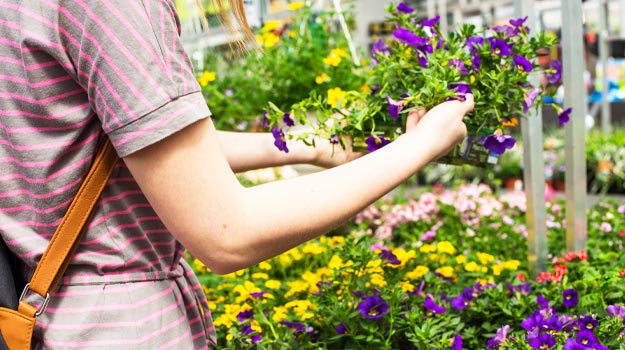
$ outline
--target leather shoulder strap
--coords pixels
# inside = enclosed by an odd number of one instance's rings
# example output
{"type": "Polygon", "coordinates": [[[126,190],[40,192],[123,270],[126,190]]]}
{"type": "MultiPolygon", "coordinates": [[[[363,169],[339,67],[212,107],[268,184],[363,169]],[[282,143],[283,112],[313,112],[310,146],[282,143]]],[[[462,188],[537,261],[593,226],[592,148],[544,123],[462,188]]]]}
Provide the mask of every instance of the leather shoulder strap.
{"type": "MultiPolygon", "coordinates": [[[[49,291],[55,288],[66,269],[77,247],[84,232],[84,227],[90,218],[93,211],[118,159],[118,155],[110,143],[110,139],[107,136],[99,151],[90,170],[78,191],[62,221],[58,227],[42,257],[27,288],[38,294],[44,298],[48,298],[49,291]]],[[[22,313],[32,316],[39,311],[21,300],[18,310],[22,313]]]]}

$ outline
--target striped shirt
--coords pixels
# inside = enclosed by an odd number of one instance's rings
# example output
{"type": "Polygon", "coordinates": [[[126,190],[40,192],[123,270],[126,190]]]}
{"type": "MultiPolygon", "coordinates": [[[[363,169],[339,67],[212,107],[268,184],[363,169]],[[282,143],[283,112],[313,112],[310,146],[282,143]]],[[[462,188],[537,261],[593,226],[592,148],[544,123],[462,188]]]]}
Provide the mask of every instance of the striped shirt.
{"type": "MultiPolygon", "coordinates": [[[[106,133],[121,157],[132,154],[210,115],[179,38],[180,26],[172,0],[0,0],[0,234],[10,248],[25,263],[24,276],[29,279],[89,168],[99,142],[106,133]]],[[[106,187],[87,231],[46,312],[38,318],[33,340],[36,349],[166,349],[207,349],[216,339],[203,289],[182,257],[184,250],[158,218],[121,160],[106,187]]],[[[29,300],[36,304],[38,297],[30,295],[29,300]]]]}

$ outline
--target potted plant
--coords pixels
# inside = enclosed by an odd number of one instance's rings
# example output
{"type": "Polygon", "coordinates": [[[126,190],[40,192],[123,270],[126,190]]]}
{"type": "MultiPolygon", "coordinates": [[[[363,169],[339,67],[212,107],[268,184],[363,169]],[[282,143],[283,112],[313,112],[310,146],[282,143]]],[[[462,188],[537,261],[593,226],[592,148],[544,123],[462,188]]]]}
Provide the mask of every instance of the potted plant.
{"type": "MultiPolygon", "coordinates": [[[[429,109],[449,99],[464,99],[466,94],[471,93],[475,96],[475,108],[465,119],[469,134],[468,139],[439,161],[452,164],[476,164],[495,163],[497,157],[514,146],[516,140],[508,134],[510,128],[518,124],[518,120],[530,110],[541,105],[545,96],[551,96],[555,91],[551,86],[559,82],[561,75],[561,65],[556,61],[542,73],[534,59],[556,43],[556,39],[544,33],[531,34],[524,24],[527,18],[513,19],[507,24],[491,28],[479,28],[467,23],[445,36],[438,29],[439,17],[420,21],[415,11],[404,3],[388,6],[389,18],[396,24],[392,41],[379,40],[372,45],[368,89],[344,90],[329,89],[326,93],[315,92],[286,111],[270,106],[265,117],[266,123],[280,137],[306,139],[306,135],[288,135],[288,124],[283,123],[283,114],[288,113],[301,123],[308,123],[304,116],[306,111],[315,110],[319,122],[311,126],[311,134],[328,139],[343,146],[351,139],[356,146],[366,146],[367,151],[373,151],[391,142],[401,133],[409,110],[424,108],[429,109]],[[546,78],[545,86],[532,86],[529,79],[531,74],[544,74],[546,78]]],[[[572,110],[555,105],[561,125],[567,121],[572,110]]]]}

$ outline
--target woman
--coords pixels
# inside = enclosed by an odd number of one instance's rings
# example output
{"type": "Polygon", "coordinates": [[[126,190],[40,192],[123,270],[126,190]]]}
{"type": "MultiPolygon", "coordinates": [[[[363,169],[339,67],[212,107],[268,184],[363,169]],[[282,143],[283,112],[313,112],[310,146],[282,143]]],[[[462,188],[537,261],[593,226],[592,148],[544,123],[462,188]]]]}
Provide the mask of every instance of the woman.
{"type": "MultiPolygon", "coordinates": [[[[223,274],[251,266],[331,230],[398,185],[430,161],[446,153],[467,134],[462,117],[473,108],[473,100],[445,102],[426,113],[411,114],[407,133],[379,151],[360,157],[346,151],[332,157],[329,144],[314,149],[292,144],[287,155],[273,148],[271,134],[224,133],[216,131],[179,37],[179,25],[173,1],[83,0],[0,0],[0,180],[0,234],[10,248],[25,265],[24,274],[28,280],[90,165],[99,141],[108,134],[121,159],[104,191],[88,229],[68,269],[45,312],[38,319],[33,340],[37,348],[114,348],[118,349],[207,348],[217,342],[203,290],[182,258],[185,248],[215,272],[223,274]],[[301,177],[245,189],[233,174],[249,169],[294,163],[310,163],[332,168],[301,177]]],[[[231,0],[231,7],[241,15],[242,0],[231,0]]],[[[28,302],[37,303],[37,296],[28,295],[28,302]]],[[[238,17],[244,27],[244,15],[238,17]]]]}

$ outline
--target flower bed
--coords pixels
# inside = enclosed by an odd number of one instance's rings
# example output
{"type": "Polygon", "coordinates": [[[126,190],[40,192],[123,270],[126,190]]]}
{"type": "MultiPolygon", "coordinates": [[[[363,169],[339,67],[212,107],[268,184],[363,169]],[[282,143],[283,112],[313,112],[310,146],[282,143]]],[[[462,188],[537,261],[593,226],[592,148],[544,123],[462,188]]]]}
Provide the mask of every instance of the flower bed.
{"type": "Polygon", "coordinates": [[[528,278],[524,195],[518,191],[497,197],[487,186],[463,185],[452,191],[437,187],[430,192],[394,197],[371,206],[342,228],[249,269],[225,276],[212,275],[199,261],[191,261],[205,288],[213,314],[221,348],[236,349],[512,349],[618,349],[625,338],[624,318],[625,262],[622,252],[625,229],[625,204],[606,201],[589,210],[589,246],[587,251],[566,254],[564,244],[565,224],[562,202],[548,203],[549,250],[552,254],[553,266],[533,280],[528,278]]]}

